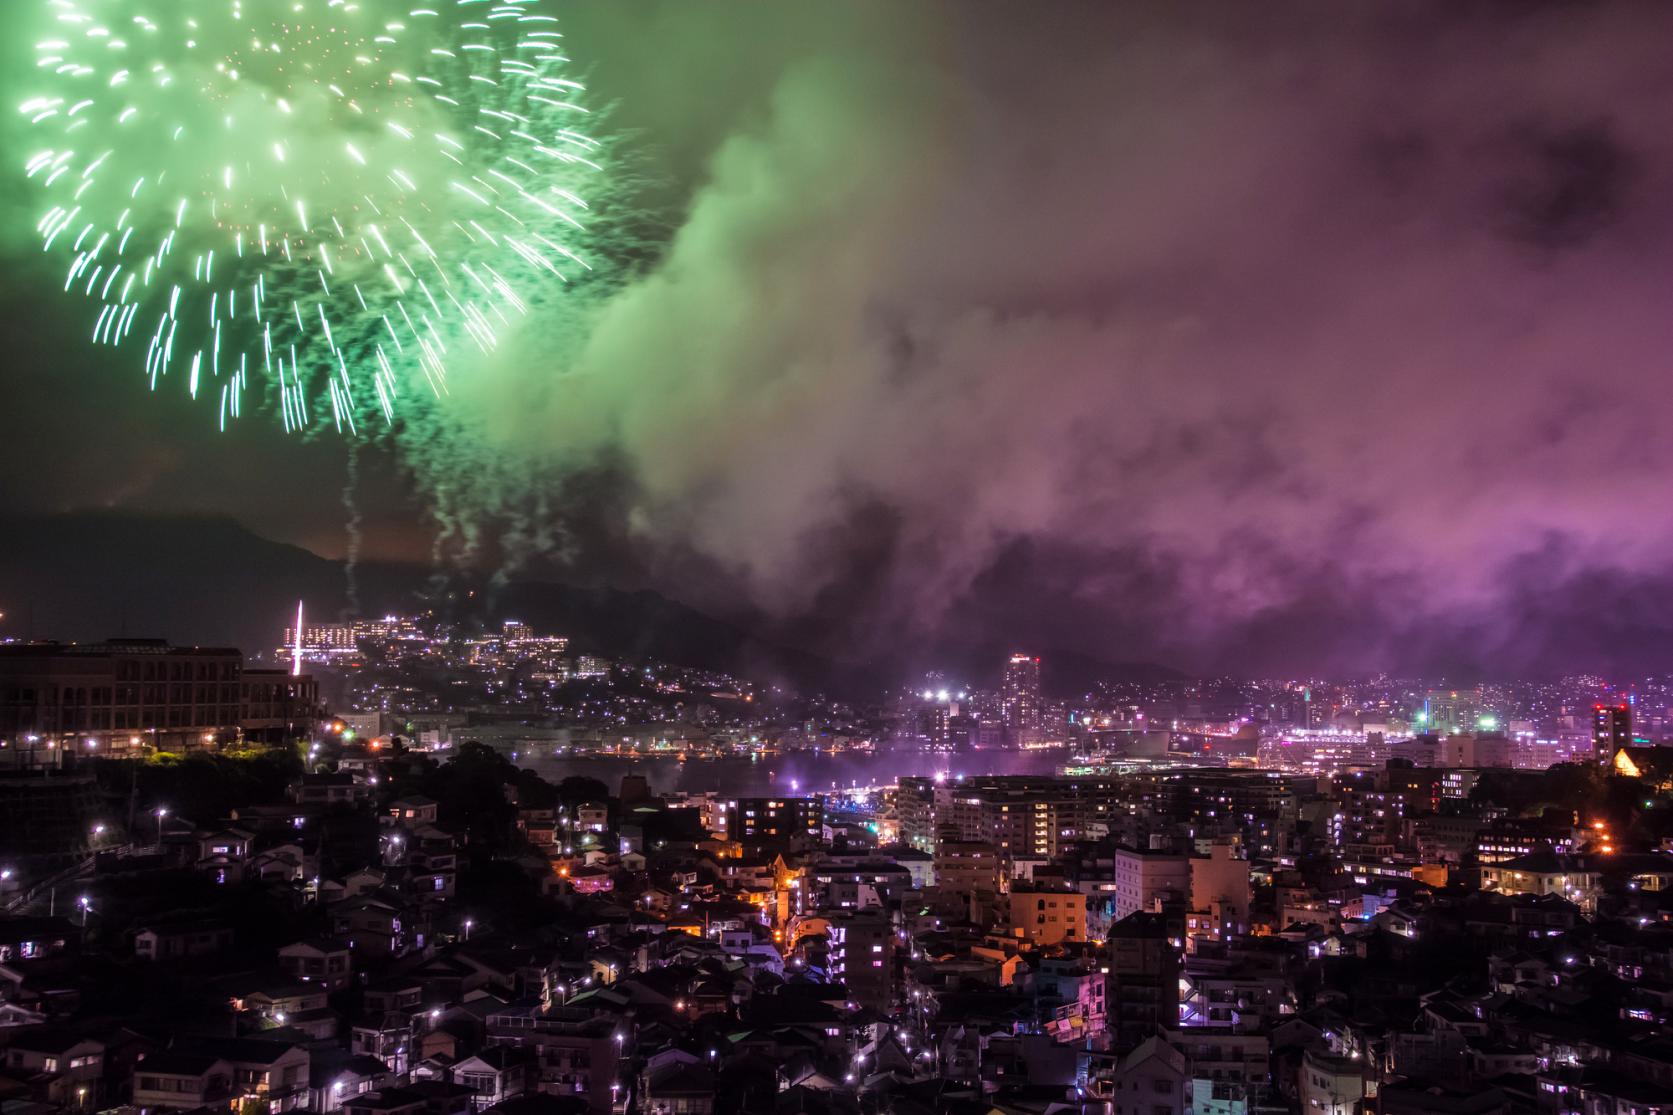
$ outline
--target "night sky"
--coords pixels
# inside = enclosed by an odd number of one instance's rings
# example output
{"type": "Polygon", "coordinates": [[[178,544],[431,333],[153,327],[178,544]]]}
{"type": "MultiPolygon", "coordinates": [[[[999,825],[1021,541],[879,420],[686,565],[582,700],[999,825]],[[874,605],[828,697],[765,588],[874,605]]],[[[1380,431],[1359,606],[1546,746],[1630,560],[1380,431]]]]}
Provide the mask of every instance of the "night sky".
{"type": "MultiPolygon", "coordinates": [[[[1304,3],[714,3],[575,0],[564,31],[633,163],[631,280],[601,308],[572,367],[546,370],[538,345],[517,351],[518,371],[461,393],[460,420],[517,491],[473,509],[491,537],[474,561],[529,554],[523,573],[646,586],[800,646],[845,657],[978,640],[1241,672],[1437,669],[1490,672],[1673,668],[1673,521],[1666,515],[1673,423],[1673,6],[1574,2],[1304,3]]],[[[336,557],[345,553],[344,446],[247,421],[225,436],[177,390],[150,394],[132,362],[95,349],[33,247],[31,205],[16,174],[6,180],[0,513],[116,508],[138,514],[229,513],[256,532],[336,557]]],[[[388,450],[362,453],[363,557],[426,561],[434,528],[426,490],[388,450]]],[[[11,120],[0,138],[14,168],[25,144],[11,120]]]]}

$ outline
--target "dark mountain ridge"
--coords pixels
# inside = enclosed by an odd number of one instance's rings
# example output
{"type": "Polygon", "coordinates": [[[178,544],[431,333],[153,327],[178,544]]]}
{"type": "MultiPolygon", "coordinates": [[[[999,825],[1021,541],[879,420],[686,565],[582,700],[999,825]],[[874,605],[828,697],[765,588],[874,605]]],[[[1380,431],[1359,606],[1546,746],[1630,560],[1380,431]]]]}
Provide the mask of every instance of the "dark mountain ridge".
{"type": "MultiPolygon", "coordinates": [[[[300,599],[316,621],[348,617],[347,580],[343,563],[255,534],[229,516],[143,515],[115,512],[0,517],[0,637],[88,642],[117,637],[162,637],[176,644],[233,645],[253,655],[275,651],[300,599]]],[[[494,625],[507,618],[520,619],[542,632],[568,634],[576,651],[614,658],[648,658],[739,673],[754,679],[866,696],[909,677],[905,662],[841,663],[789,647],[652,591],[532,579],[492,587],[489,577],[452,574],[445,578],[417,563],[361,562],[355,569],[356,594],[363,616],[430,609],[465,624],[494,625]]],[[[1071,697],[1101,679],[1166,680],[1180,675],[1151,664],[1109,664],[1085,655],[1036,648],[1045,659],[1044,684],[1050,693],[1071,697]]],[[[986,640],[981,648],[963,644],[953,658],[970,665],[973,685],[997,682],[997,665],[1012,648],[986,640]],[[993,663],[993,677],[980,676],[982,662],[993,663]]]]}

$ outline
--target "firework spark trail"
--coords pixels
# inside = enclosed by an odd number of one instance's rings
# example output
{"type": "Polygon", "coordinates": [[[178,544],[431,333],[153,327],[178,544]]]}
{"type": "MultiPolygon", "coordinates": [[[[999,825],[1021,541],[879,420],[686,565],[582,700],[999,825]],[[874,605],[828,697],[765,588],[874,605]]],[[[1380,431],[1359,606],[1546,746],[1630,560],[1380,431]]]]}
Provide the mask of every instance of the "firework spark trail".
{"type": "Polygon", "coordinates": [[[586,130],[581,84],[571,79],[551,0],[100,0],[27,0],[41,5],[48,31],[35,46],[39,92],[21,106],[38,140],[23,169],[42,194],[41,244],[64,264],[65,294],[88,302],[93,343],[130,348],[153,390],[169,378],[213,408],[220,429],[265,400],[288,432],[334,428],[354,438],[435,412],[453,388],[449,372],[492,356],[515,323],[591,270],[581,252],[603,150],[586,130]]]}

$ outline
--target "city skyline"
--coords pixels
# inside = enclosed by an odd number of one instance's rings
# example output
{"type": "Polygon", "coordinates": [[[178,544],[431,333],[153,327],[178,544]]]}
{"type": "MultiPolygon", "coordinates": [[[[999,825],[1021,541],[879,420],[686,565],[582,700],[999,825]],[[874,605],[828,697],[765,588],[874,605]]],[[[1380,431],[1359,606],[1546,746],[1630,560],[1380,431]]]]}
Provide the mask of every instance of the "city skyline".
{"type": "Polygon", "coordinates": [[[1042,693],[1047,658],[1015,650],[993,662],[990,689],[935,670],[859,706],[661,662],[595,661],[521,619],[467,631],[433,615],[391,615],[370,621],[296,625],[271,656],[302,655],[307,672],[253,664],[232,648],[172,648],[156,641],[0,645],[0,960],[11,974],[0,1000],[0,1079],[57,1113],[275,1109],[369,1115],[436,1104],[444,1115],[631,1115],[713,1104],[769,1115],[792,1103],[868,1104],[886,1115],[966,1115],[1046,1097],[1079,1115],[1113,1115],[1139,1092],[1149,1115],[1418,1115],[1441,1099],[1481,1115],[1526,1115],[1624,1105],[1655,1115],[1667,1109],[1667,1006],[1658,973],[1673,913],[1673,679],[1647,680],[1624,695],[1597,678],[1460,688],[1399,681],[1127,684],[1067,704],[1042,693]],[[109,993],[94,1009],[43,993],[59,980],[96,972],[109,993]],[[154,977],[170,981],[168,996],[135,994],[154,977]],[[762,1059],[758,1041],[804,1047],[762,1059]]]}
{"type": "Polygon", "coordinates": [[[1673,5],[1627,0],[856,0],[804,4],[689,0],[11,0],[0,7],[0,413],[0,1115],[1673,1115],[1673,524],[1661,513],[1672,470],[1673,5]]]}

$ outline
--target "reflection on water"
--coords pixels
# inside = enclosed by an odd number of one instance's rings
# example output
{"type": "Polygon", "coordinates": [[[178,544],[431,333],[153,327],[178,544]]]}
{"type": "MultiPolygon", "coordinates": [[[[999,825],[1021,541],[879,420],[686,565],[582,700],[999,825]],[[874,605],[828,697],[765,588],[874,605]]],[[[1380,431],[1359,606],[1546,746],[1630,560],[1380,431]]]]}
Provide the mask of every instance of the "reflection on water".
{"type": "Polygon", "coordinates": [[[638,774],[646,777],[654,793],[720,791],[740,797],[821,792],[858,785],[887,784],[902,776],[1005,774],[1051,775],[1068,754],[1060,751],[983,751],[954,754],[906,749],[892,749],[878,754],[801,752],[754,760],[738,758],[680,761],[673,757],[634,758],[536,755],[525,752],[516,756],[518,765],[530,768],[551,782],[578,775],[604,782],[612,794],[618,791],[623,775],[638,774]]]}

